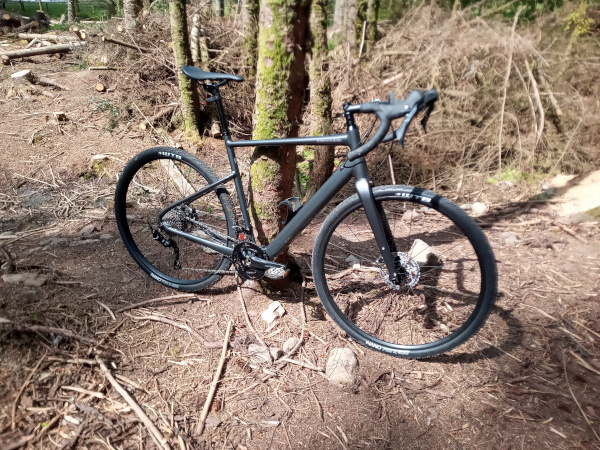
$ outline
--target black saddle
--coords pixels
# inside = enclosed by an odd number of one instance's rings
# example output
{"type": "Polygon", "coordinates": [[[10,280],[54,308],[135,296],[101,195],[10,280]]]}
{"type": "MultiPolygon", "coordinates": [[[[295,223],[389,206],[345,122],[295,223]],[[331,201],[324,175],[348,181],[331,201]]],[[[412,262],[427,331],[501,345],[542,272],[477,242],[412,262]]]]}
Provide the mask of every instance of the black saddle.
{"type": "Polygon", "coordinates": [[[182,66],[182,70],[184,74],[193,79],[201,81],[206,80],[212,80],[235,81],[240,82],[245,80],[241,77],[236,75],[228,74],[207,72],[193,66],[182,66]]]}

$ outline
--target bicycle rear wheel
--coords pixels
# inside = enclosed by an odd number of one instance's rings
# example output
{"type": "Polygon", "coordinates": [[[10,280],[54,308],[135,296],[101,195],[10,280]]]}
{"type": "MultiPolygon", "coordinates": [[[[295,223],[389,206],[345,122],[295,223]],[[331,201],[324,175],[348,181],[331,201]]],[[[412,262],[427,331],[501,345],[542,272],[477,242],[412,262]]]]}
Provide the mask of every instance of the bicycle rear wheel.
{"type": "Polygon", "coordinates": [[[496,265],[492,251],[484,234],[470,217],[450,201],[429,191],[407,186],[384,186],[372,190],[378,207],[385,212],[389,226],[388,239],[393,238],[396,248],[395,257],[399,264],[402,281],[399,286],[391,283],[367,218],[357,195],[352,196],[339,205],[325,220],[315,242],[313,254],[313,275],[316,289],[327,311],[335,321],[352,339],[365,346],[394,356],[408,358],[424,358],[444,353],[463,343],[477,332],[487,318],[494,304],[497,287],[496,265]]]}
{"type": "MultiPolygon", "coordinates": [[[[227,270],[231,264],[230,260],[216,251],[169,233],[162,228],[157,216],[163,209],[181,199],[217,181],[217,177],[209,167],[196,157],[182,150],[164,147],[147,149],[135,157],[127,164],[120,176],[115,192],[115,212],[118,229],[127,249],[137,264],[154,279],[177,290],[189,292],[209,287],[218,281],[223,275],[220,271],[227,270]]],[[[198,199],[175,208],[165,214],[162,221],[177,229],[228,246],[232,246],[234,234],[234,217],[230,198],[224,186],[220,185],[198,199]]]]}

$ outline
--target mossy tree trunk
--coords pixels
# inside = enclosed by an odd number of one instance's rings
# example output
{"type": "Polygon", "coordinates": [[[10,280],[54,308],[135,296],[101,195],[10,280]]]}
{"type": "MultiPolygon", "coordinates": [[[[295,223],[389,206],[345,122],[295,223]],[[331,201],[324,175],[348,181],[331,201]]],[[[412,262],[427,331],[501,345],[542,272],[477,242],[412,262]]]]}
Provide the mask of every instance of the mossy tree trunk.
{"type": "Polygon", "coordinates": [[[116,13],[116,5],[114,0],[108,0],[106,1],[107,7],[107,16],[109,19],[115,15],[116,13]]]}
{"type": "Polygon", "coordinates": [[[169,0],[169,6],[171,29],[171,33],[181,95],[181,101],[184,130],[189,140],[199,142],[198,129],[199,99],[196,82],[183,74],[180,68],[185,65],[191,65],[191,56],[187,24],[186,5],[185,0],[169,0]]]}
{"type": "MultiPolygon", "coordinates": [[[[301,117],[306,80],[305,59],[305,46],[308,30],[309,6],[307,0],[261,0],[259,26],[258,51],[258,67],[256,97],[256,124],[253,134],[253,139],[265,139],[292,136],[297,136],[299,121],[301,117]]],[[[263,244],[270,242],[280,230],[281,218],[277,208],[278,203],[292,194],[296,162],[295,146],[278,147],[255,147],[252,157],[250,175],[251,210],[259,241],[263,244]]]]}
{"type": "Polygon", "coordinates": [[[257,47],[258,39],[258,21],[260,5],[259,0],[244,0],[242,6],[242,22],[244,38],[244,52],[246,56],[247,76],[248,79],[254,79],[256,75],[257,62],[256,60],[258,51],[257,47]]]}
{"type": "Polygon", "coordinates": [[[367,24],[366,39],[367,51],[370,51],[375,42],[377,38],[377,26],[379,10],[380,2],[379,0],[368,0],[367,11],[367,24]]]}
{"type": "Polygon", "coordinates": [[[224,16],[224,12],[225,6],[224,0],[213,0],[213,5],[215,16],[222,17],[224,16]]]}
{"type": "MultiPolygon", "coordinates": [[[[310,101],[313,114],[317,119],[313,130],[313,135],[329,134],[332,120],[331,113],[332,104],[330,79],[328,71],[327,52],[327,0],[313,0],[312,3],[310,23],[311,38],[310,85],[311,96],[310,101]]],[[[313,149],[314,153],[313,165],[310,175],[310,184],[307,194],[309,198],[319,189],[330,176],[333,170],[335,148],[331,146],[318,146],[313,149]]]]}

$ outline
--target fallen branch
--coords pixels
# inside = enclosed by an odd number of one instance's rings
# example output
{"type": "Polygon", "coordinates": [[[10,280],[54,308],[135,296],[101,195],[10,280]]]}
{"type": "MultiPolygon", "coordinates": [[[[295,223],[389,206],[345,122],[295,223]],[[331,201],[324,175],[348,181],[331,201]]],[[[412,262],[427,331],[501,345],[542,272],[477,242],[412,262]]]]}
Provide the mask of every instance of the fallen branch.
{"type": "Polygon", "coordinates": [[[39,22],[38,22],[34,20],[30,22],[15,29],[16,32],[19,32],[28,31],[32,29],[40,27],[39,26],[39,22]]]}
{"type": "Polygon", "coordinates": [[[96,360],[110,383],[129,405],[147,428],[151,437],[160,449],[161,448],[170,450],[170,446],[162,434],[137,403],[117,381],[112,375],[110,371],[100,358],[96,356],[96,360]]]}
{"type": "Polygon", "coordinates": [[[83,430],[87,425],[87,420],[83,420],[79,425],[77,428],[73,437],[64,442],[59,448],[59,450],[66,450],[74,446],[83,431],[83,430]]]}
{"type": "Polygon", "coordinates": [[[15,329],[20,330],[51,333],[58,334],[67,337],[75,339],[93,345],[97,345],[97,341],[93,339],[81,336],[78,335],[68,330],[60,328],[43,326],[39,325],[29,325],[18,323],[8,319],[0,317],[0,323],[12,323],[15,329]]]}
{"type": "Polygon", "coordinates": [[[122,46],[136,50],[138,50],[143,53],[147,53],[151,52],[151,50],[143,47],[138,46],[138,45],[118,40],[104,36],[102,38],[102,42],[110,43],[122,46]]]}
{"type": "Polygon", "coordinates": [[[198,435],[202,435],[204,429],[205,423],[216,389],[222,370],[226,358],[228,345],[232,327],[232,321],[230,320],[227,327],[223,343],[222,351],[218,366],[209,390],[199,422],[197,426],[197,431],[198,435]]]}
{"type": "Polygon", "coordinates": [[[157,302],[165,300],[173,299],[190,298],[197,296],[194,294],[177,294],[175,295],[162,297],[146,300],[120,309],[115,312],[120,313],[146,305],[157,302]]]}
{"type": "Polygon", "coordinates": [[[70,52],[75,48],[87,46],[87,42],[74,42],[66,44],[53,45],[45,47],[10,51],[6,52],[0,53],[0,58],[4,64],[7,64],[11,59],[31,56],[70,52]]]}
{"type": "Polygon", "coordinates": [[[584,238],[579,235],[569,228],[564,225],[563,225],[556,221],[552,221],[552,224],[559,227],[560,228],[568,234],[585,244],[588,244],[588,241],[584,238]]]}
{"type": "Polygon", "coordinates": [[[75,42],[75,38],[67,36],[61,36],[52,34],[32,33],[15,33],[13,34],[9,34],[9,36],[16,37],[20,39],[31,40],[35,39],[52,41],[57,42],[75,42]]]}
{"type": "Polygon", "coordinates": [[[199,342],[204,346],[208,348],[217,348],[221,347],[221,342],[211,342],[202,337],[198,332],[187,325],[177,322],[167,318],[155,315],[135,316],[127,314],[127,316],[135,320],[151,320],[167,324],[184,330],[188,332],[199,342]]]}
{"type": "MultiPolygon", "coordinates": [[[[240,301],[245,318],[248,327],[254,334],[257,339],[261,344],[264,348],[268,349],[269,348],[262,337],[258,333],[253,326],[250,320],[245,303],[239,282],[237,286],[239,299],[240,301]]],[[[268,363],[270,364],[272,363],[272,359],[269,351],[265,352],[265,356],[268,356],[268,363]]]]}

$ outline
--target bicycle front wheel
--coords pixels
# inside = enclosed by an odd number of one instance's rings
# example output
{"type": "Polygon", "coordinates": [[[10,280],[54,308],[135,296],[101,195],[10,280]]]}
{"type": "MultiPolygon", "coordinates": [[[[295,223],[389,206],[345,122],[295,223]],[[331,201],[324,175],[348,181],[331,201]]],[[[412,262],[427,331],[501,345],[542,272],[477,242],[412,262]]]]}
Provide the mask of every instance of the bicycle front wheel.
{"type": "Polygon", "coordinates": [[[231,264],[230,260],[218,252],[167,232],[162,227],[162,222],[181,231],[228,246],[232,246],[234,233],[234,217],[230,197],[222,184],[196,200],[182,204],[166,213],[161,224],[158,216],[163,209],[205,187],[216,182],[218,178],[210,168],[196,157],[182,150],[158,146],[140,153],[127,164],[120,176],[115,192],[115,212],[118,229],[127,249],[137,264],[154,279],[161,283],[178,290],[187,292],[209,287],[215,283],[224,275],[220,272],[228,269],[231,264]]]}
{"type": "Polygon", "coordinates": [[[313,253],[313,276],[316,289],[328,313],[349,336],[362,345],[394,356],[408,358],[424,358],[447,352],[476,334],[487,318],[494,304],[497,288],[497,274],[493,253],[483,232],[467,214],[450,201],[432,192],[408,186],[384,186],[373,189],[373,194],[379,210],[384,212],[389,226],[383,225],[389,240],[393,239],[395,246],[394,254],[402,283],[398,285],[391,283],[366,215],[357,195],[352,196],[339,205],[326,219],[317,237],[313,253]]]}

